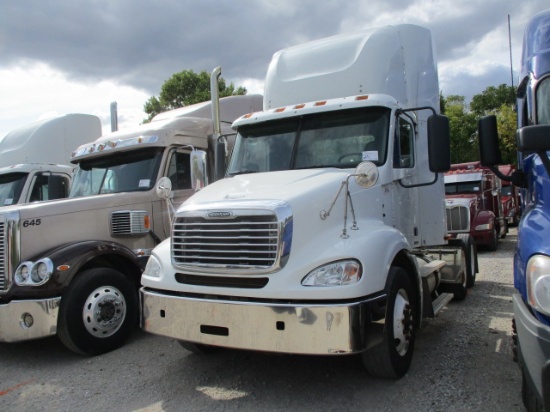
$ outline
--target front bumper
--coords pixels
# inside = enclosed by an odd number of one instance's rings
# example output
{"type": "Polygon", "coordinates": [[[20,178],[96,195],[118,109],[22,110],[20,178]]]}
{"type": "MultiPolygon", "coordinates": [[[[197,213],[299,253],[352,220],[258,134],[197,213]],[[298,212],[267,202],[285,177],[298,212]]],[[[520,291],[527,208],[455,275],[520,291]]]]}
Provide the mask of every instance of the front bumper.
{"type": "Polygon", "coordinates": [[[60,297],[38,300],[12,301],[6,304],[0,304],[0,342],[14,342],[30,340],[55,335],[57,330],[57,321],[60,301],[60,297]]]}
{"type": "Polygon", "coordinates": [[[201,299],[169,295],[143,288],[140,291],[141,309],[141,327],[148,332],[185,341],[209,345],[250,350],[273,352],[318,355],[358,353],[379,342],[382,335],[386,297],[382,296],[350,303],[324,304],[289,304],[201,299]]]}
{"type": "Polygon", "coordinates": [[[550,411],[550,327],[539,322],[533,315],[522,299],[521,295],[516,292],[513,296],[514,315],[518,338],[518,353],[520,365],[525,375],[527,383],[537,395],[544,406],[544,410],[550,411]]]}

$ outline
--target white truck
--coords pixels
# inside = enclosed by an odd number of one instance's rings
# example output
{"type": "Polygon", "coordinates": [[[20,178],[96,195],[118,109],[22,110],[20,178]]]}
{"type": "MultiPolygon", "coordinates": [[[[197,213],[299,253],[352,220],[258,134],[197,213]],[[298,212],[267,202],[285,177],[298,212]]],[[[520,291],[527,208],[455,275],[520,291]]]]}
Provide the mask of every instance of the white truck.
{"type": "Polygon", "coordinates": [[[29,203],[39,201],[63,198],[68,195],[73,170],[75,166],[70,165],[71,154],[77,147],[100,137],[102,133],[100,118],[92,115],[75,113],[35,122],[10,132],[0,141],[0,206],[29,203]]]}
{"type": "Polygon", "coordinates": [[[468,234],[447,245],[443,172],[450,168],[448,119],[439,115],[438,75],[430,31],[415,25],[398,25],[337,36],[285,49],[274,55],[266,77],[263,111],[243,116],[232,124],[238,134],[225,177],[195,194],[180,207],[173,218],[171,237],[153,250],[141,279],[141,327],[148,332],[177,339],[185,349],[204,353],[219,347],[286,353],[320,355],[361,354],[366,370],[375,376],[400,377],[408,370],[422,317],[435,317],[454,295],[449,290],[463,298],[476,261],[475,247],[468,234]]]}
{"type": "Polygon", "coordinates": [[[218,101],[201,103],[158,115],[153,121],[133,129],[114,132],[77,148],[72,155],[72,162],[78,165],[68,198],[34,204],[7,206],[0,209],[0,342],[15,342],[57,335],[68,348],[80,354],[93,355],[118,348],[138,325],[138,294],[141,272],[153,247],[170,234],[171,209],[214,178],[214,129],[229,132],[231,123],[242,114],[261,109],[262,97],[258,95],[229,97],[220,100],[218,113],[222,126],[214,128],[210,107],[218,101]]]}

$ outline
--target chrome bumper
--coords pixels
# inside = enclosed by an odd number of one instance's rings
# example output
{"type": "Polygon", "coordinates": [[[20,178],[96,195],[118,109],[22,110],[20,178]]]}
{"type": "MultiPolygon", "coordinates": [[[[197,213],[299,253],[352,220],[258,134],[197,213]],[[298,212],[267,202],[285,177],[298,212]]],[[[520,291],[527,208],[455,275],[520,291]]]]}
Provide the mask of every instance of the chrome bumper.
{"type": "Polygon", "coordinates": [[[21,301],[12,301],[6,304],[0,304],[0,342],[14,342],[23,341],[41,338],[56,334],[58,313],[61,298],[57,297],[52,299],[21,301]]]}
{"type": "Polygon", "coordinates": [[[360,352],[380,341],[383,324],[383,319],[377,322],[373,321],[379,313],[384,314],[385,296],[346,304],[277,304],[199,299],[166,295],[143,288],[140,291],[141,309],[141,328],[148,332],[180,340],[216,346],[252,350],[287,353],[321,355],[355,353],[360,352]]]}

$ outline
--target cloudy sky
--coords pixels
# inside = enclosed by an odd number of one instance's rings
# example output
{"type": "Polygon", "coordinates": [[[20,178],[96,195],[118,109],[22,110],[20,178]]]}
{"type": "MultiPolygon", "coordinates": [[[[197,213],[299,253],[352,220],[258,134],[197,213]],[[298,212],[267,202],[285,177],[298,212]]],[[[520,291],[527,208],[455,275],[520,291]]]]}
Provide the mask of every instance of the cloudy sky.
{"type": "Polygon", "coordinates": [[[120,130],[137,125],[146,117],[142,107],[149,97],[159,95],[162,84],[173,74],[183,70],[210,71],[217,66],[222,66],[222,77],[227,81],[247,88],[250,93],[262,93],[264,77],[272,54],[277,50],[311,40],[366,28],[399,23],[414,23],[430,28],[435,39],[439,65],[440,87],[444,95],[458,94],[470,98],[492,85],[517,83],[523,28],[531,16],[549,7],[548,0],[332,0],[154,0],[5,0],[0,6],[0,139],[11,130],[38,120],[68,113],[86,113],[98,115],[102,120],[104,134],[110,131],[109,103],[117,101],[120,130]],[[514,76],[511,75],[508,27],[508,15],[511,23],[511,39],[514,76]]]}

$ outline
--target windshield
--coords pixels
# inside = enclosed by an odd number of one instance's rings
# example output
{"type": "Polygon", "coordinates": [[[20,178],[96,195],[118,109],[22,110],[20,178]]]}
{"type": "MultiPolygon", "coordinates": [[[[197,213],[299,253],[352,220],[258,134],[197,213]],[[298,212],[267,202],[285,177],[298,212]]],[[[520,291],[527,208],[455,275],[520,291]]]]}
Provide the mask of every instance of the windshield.
{"type": "Polygon", "coordinates": [[[467,182],[455,183],[445,184],[445,193],[447,194],[466,193],[479,192],[481,187],[481,181],[470,181],[472,182],[467,182]]]}
{"type": "Polygon", "coordinates": [[[537,104],[537,124],[550,124],[550,77],[547,77],[541,82],[537,88],[536,96],[537,104]]]}
{"type": "Polygon", "coordinates": [[[9,174],[0,175],[0,206],[3,206],[15,204],[19,201],[20,196],[27,177],[29,173],[11,173],[9,174]]]}
{"type": "Polygon", "coordinates": [[[151,189],[155,183],[162,155],[161,149],[149,150],[122,152],[107,156],[82,162],[73,180],[69,197],[73,198],[100,194],[137,191],[145,191],[151,189]]]}
{"type": "Polygon", "coordinates": [[[240,127],[227,174],[230,176],[247,173],[312,168],[334,167],[339,168],[353,168],[363,161],[369,160],[378,165],[384,164],[386,157],[387,139],[389,126],[390,110],[385,108],[372,108],[372,107],[320,113],[305,116],[242,126],[240,127]]]}

